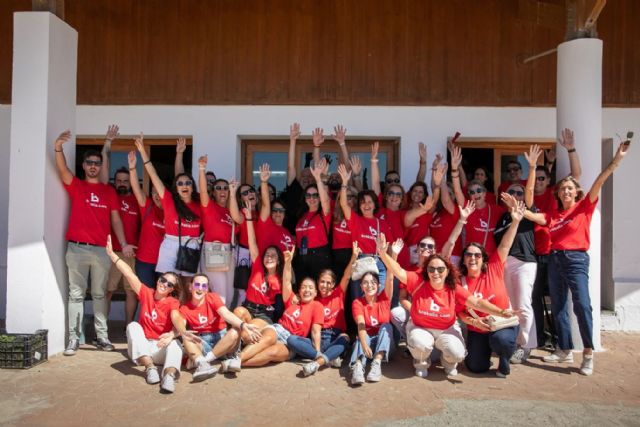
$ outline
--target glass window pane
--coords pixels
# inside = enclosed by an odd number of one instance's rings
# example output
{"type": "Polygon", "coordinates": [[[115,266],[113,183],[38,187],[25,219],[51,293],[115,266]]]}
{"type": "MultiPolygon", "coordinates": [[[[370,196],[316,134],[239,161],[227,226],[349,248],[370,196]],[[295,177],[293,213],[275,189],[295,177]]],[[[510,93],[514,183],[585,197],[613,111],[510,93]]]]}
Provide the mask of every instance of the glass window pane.
{"type": "Polygon", "coordinates": [[[263,163],[267,163],[270,165],[271,175],[269,182],[276,187],[277,192],[280,193],[286,187],[287,181],[287,152],[254,152],[252,160],[252,178],[253,184],[257,189],[260,184],[260,175],[259,168],[263,163]]]}

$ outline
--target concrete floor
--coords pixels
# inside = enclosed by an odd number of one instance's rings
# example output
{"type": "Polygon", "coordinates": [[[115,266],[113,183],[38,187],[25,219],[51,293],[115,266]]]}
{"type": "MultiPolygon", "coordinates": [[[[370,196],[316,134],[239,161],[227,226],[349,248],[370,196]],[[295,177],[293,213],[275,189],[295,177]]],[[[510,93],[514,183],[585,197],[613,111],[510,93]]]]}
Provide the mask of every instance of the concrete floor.
{"type": "Polygon", "coordinates": [[[596,355],[594,376],[586,378],[578,373],[581,356],[576,354],[574,365],[546,365],[540,359],[546,352],[537,349],[527,364],[513,367],[508,380],[496,378],[493,371],[486,375],[473,375],[463,369],[455,380],[447,380],[439,367],[432,367],[428,379],[414,378],[410,360],[398,355],[387,365],[383,365],[383,378],[380,383],[351,388],[347,384],[348,369],[326,369],[309,378],[301,378],[299,363],[288,362],[263,368],[243,370],[236,379],[219,375],[202,383],[192,384],[190,372],[184,372],[173,395],[160,394],[158,386],[146,386],[141,368],[134,367],[126,357],[126,345],[120,342],[115,353],[98,352],[91,346],[83,346],[75,357],[55,356],[45,363],[26,371],[0,369],[0,425],[104,425],[108,426],[167,425],[283,426],[320,425],[334,426],[387,425],[407,426],[422,425],[561,425],[565,426],[604,425],[640,425],[640,359],[637,354],[640,343],[640,334],[620,333],[602,333],[603,346],[608,350],[596,355]]]}

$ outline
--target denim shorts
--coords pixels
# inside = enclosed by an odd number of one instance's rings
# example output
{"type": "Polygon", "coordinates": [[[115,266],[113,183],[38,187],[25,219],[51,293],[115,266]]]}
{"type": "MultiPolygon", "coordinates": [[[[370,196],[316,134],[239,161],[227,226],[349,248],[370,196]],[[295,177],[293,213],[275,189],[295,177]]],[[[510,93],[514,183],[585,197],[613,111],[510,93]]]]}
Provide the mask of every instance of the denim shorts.
{"type": "Polygon", "coordinates": [[[227,331],[226,328],[214,333],[203,333],[199,336],[203,341],[203,354],[206,354],[223,338],[227,331]]]}

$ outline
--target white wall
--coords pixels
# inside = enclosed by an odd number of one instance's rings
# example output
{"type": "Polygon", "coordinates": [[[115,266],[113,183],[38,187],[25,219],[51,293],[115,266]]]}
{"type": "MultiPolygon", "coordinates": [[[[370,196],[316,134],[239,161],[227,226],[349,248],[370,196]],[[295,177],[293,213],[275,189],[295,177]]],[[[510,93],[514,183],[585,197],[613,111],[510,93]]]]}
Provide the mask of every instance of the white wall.
{"type": "Polygon", "coordinates": [[[0,158],[0,234],[0,319],[5,319],[6,314],[7,266],[7,241],[8,229],[9,181],[10,149],[11,109],[9,105],[0,105],[0,151],[5,154],[0,158]]]}

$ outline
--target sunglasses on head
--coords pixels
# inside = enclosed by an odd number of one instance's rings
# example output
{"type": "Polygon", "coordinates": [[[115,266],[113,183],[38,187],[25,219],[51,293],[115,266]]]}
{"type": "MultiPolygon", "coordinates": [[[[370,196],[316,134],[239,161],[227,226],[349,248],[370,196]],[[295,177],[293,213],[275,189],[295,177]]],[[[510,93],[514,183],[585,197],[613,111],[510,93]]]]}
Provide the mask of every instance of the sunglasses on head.
{"type": "Polygon", "coordinates": [[[524,191],[511,189],[512,190],[508,190],[508,194],[512,195],[522,196],[524,195],[524,191]]]}
{"type": "Polygon", "coordinates": [[[100,166],[102,165],[102,161],[98,160],[92,160],[88,159],[83,162],[88,166],[100,166]]]}
{"type": "Polygon", "coordinates": [[[255,189],[252,188],[248,188],[250,189],[245,190],[240,193],[242,197],[243,196],[247,196],[247,195],[255,193],[255,189]]]}
{"type": "Polygon", "coordinates": [[[418,246],[421,250],[426,250],[424,249],[433,250],[435,249],[435,244],[430,243],[420,242],[418,246]]]}
{"type": "Polygon", "coordinates": [[[400,179],[398,178],[387,178],[386,180],[385,178],[385,183],[388,184],[396,184],[400,183],[400,179]]]}
{"type": "Polygon", "coordinates": [[[208,290],[208,283],[204,282],[193,282],[192,286],[193,286],[194,289],[207,290],[208,290]]]}
{"type": "Polygon", "coordinates": [[[536,177],[536,180],[541,182],[546,180],[546,176],[540,176],[536,177]]]}
{"type": "Polygon", "coordinates": [[[229,190],[229,186],[225,185],[218,185],[214,186],[214,189],[218,191],[227,191],[229,190]]]}
{"type": "Polygon", "coordinates": [[[464,256],[470,258],[474,258],[474,257],[478,259],[482,258],[482,253],[480,252],[466,252],[465,251],[464,256]]]}
{"type": "Polygon", "coordinates": [[[387,196],[394,196],[401,197],[402,195],[402,193],[400,192],[388,191],[387,194],[387,196]]]}
{"type": "Polygon", "coordinates": [[[317,199],[319,198],[319,193],[305,193],[305,198],[308,199],[312,199],[310,198],[317,199]]]}
{"type": "Polygon", "coordinates": [[[283,208],[272,208],[271,211],[273,213],[284,213],[287,211],[283,208]]]}
{"type": "Polygon", "coordinates": [[[170,288],[174,288],[176,287],[176,283],[172,282],[164,277],[165,276],[162,276],[158,279],[160,283],[170,288]]]}
{"type": "Polygon", "coordinates": [[[468,194],[471,195],[484,193],[482,192],[486,191],[482,188],[477,188],[476,190],[470,189],[468,190],[468,194]]]}
{"type": "Polygon", "coordinates": [[[187,186],[191,186],[193,183],[193,181],[189,180],[185,180],[187,181],[177,181],[176,184],[178,187],[187,186]]]}
{"type": "Polygon", "coordinates": [[[428,266],[426,270],[430,273],[435,273],[436,271],[440,274],[444,273],[446,269],[446,267],[445,266],[441,266],[437,267],[428,266]]]}

